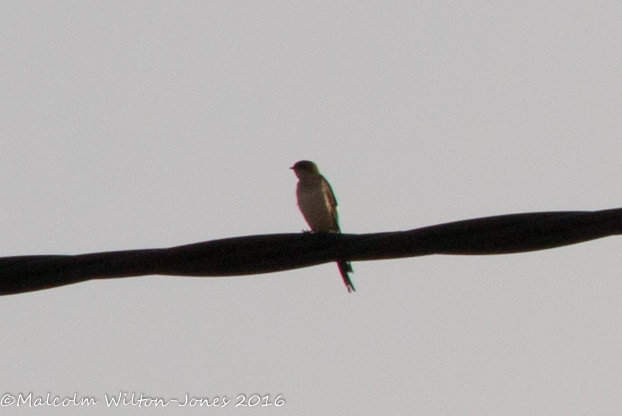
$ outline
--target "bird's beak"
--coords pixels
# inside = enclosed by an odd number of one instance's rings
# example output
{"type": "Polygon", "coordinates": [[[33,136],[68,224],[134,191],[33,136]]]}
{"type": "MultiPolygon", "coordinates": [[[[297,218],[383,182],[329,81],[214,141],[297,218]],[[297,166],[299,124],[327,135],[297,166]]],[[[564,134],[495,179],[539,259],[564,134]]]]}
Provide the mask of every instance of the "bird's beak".
{"type": "Polygon", "coordinates": [[[295,168],[293,166],[288,168],[291,169],[293,170],[295,168]]]}

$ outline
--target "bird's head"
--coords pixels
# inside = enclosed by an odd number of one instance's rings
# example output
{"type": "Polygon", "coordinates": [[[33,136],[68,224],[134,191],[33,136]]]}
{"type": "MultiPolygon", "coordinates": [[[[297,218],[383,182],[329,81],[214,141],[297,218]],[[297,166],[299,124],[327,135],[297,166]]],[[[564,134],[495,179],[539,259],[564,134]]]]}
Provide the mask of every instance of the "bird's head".
{"type": "Polygon", "coordinates": [[[314,162],[303,160],[295,163],[291,168],[299,179],[301,179],[304,177],[314,176],[319,174],[319,170],[316,164],[314,162]]]}

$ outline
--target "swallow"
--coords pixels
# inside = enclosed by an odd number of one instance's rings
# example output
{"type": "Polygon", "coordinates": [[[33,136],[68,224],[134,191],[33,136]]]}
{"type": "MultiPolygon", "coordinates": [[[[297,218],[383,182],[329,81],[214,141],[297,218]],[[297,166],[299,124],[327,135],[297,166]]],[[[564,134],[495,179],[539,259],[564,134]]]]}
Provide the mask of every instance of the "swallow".
{"type": "MultiPolygon", "coordinates": [[[[337,206],[337,202],[332,189],[328,181],[321,175],[317,166],[314,162],[303,160],[294,164],[291,168],[299,180],[297,184],[296,194],[298,206],[305,220],[313,232],[328,232],[339,233],[341,232],[338,220],[337,206]]],[[[348,273],[353,271],[350,262],[342,261],[337,262],[340,273],[348,292],[354,292],[355,288],[350,278],[348,273]]]]}

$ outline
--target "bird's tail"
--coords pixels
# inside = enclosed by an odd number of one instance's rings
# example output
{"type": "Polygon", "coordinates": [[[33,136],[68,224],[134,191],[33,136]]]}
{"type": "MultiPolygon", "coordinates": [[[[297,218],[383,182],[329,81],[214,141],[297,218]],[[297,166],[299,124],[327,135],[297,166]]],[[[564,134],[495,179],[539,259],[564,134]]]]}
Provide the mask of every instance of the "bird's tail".
{"type": "Polygon", "coordinates": [[[350,262],[341,261],[337,263],[341,275],[345,285],[349,293],[354,292],[356,291],[348,273],[353,271],[352,267],[350,262]]]}

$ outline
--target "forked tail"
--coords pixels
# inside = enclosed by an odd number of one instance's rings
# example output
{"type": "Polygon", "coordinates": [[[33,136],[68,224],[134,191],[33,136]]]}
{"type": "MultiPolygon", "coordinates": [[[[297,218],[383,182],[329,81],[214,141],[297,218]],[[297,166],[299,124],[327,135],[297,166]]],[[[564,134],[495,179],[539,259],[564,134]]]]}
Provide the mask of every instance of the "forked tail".
{"type": "Polygon", "coordinates": [[[353,270],[350,262],[338,262],[338,267],[343,280],[346,287],[349,293],[353,292],[357,291],[356,290],[350,278],[349,273],[349,272],[353,272],[353,270]]]}

